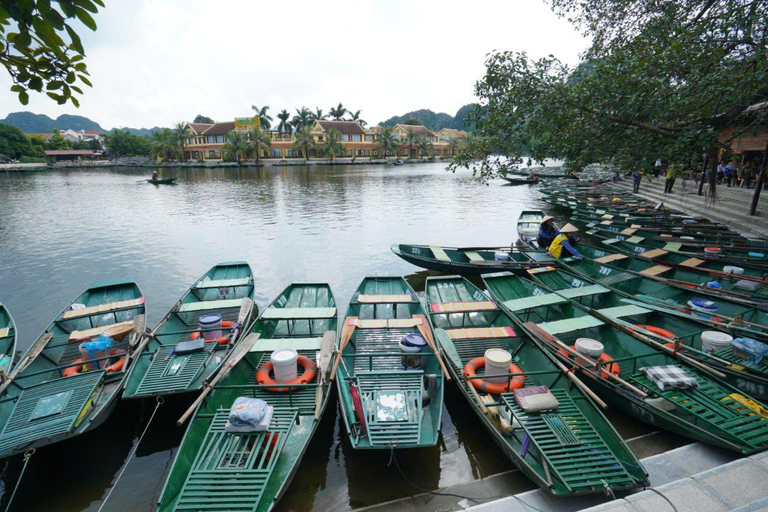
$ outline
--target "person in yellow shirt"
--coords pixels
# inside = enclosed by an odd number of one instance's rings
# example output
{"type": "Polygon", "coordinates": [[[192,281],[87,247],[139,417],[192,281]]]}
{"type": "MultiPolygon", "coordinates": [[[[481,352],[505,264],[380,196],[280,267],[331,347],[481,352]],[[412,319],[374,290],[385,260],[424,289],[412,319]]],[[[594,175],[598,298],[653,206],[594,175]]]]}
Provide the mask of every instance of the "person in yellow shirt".
{"type": "Polygon", "coordinates": [[[583,259],[583,257],[571,244],[568,235],[578,232],[578,228],[569,223],[561,229],[559,234],[554,239],[550,245],[548,250],[549,254],[558,259],[571,256],[575,257],[579,259],[583,259]]]}

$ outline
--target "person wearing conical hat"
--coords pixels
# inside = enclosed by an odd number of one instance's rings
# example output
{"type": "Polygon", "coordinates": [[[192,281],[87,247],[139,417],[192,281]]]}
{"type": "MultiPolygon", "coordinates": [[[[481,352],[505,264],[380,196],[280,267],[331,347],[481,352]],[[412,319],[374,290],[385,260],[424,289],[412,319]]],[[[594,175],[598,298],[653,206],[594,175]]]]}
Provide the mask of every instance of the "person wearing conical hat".
{"type": "Polygon", "coordinates": [[[568,235],[578,232],[578,228],[569,223],[561,229],[559,233],[550,244],[548,252],[557,259],[572,256],[583,260],[583,256],[571,245],[568,235]]]}
{"type": "Polygon", "coordinates": [[[558,229],[554,224],[554,217],[550,216],[546,216],[542,219],[538,233],[537,240],[539,247],[544,248],[548,248],[554,239],[559,233],[558,229]]]}

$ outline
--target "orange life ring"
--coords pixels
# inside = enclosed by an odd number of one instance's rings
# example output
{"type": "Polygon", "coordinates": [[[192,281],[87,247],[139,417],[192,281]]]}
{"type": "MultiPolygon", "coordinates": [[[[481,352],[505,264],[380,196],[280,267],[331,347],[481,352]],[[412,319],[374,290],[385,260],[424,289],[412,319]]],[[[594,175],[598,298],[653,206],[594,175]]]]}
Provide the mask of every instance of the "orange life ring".
{"type": "MultiPolygon", "coordinates": [[[[525,375],[519,375],[512,378],[509,384],[503,383],[490,383],[486,382],[482,379],[468,379],[472,386],[479,391],[497,395],[509,391],[523,387],[525,380],[525,375]]],[[[484,356],[480,356],[469,361],[464,368],[464,373],[466,377],[475,377],[477,368],[484,368],[486,364],[484,356]]],[[[509,365],[509,373],[522,373],[521,369],[513,363],[509,365]]]]}
{"type": "Polygon", "coordinates": [[[669,339],[677,338],[676,334],[670,331],[657,327],[651,325],[639,324],[635,324],[635,327],[637,327],[659,335],[669,339]]]}
{"type": "MultiPolygon", "coordinates": [[[[297,364],[303,368],[303,373],[296,378],[284,383],[286,385],[297,385],[310,383],[316,375],[317,367],[313,360],[303,355],[298,355],[297,364]]],[[[279,383],[270,377],[273,367],[271,361],[267,361],[256,373],[256,380],[259,385],[278,385],[279,383]]],[[[271,392],[278,392],[293,391],[299,388],[291,388],[287,387],[283,388],[272,387],[264,389],[271,392]]]]}
{"type": "Polygon", "coordinates": [[[63,372],[63,377],[70,377],[79,374],[83,363],[85,362],[83,358],[80,358],[73,361],[72,366],[67,367],[63,372]]]}
{"type": "MultiPolygon", "coordinates": [[[[110,365],[105,368],[107,374],[116,373],[122,371],[128,355],[125,352],[114,349],[110,351],[110,355],[116,355],[123,354],[118,361],[110,365]]],[[[84,358],[80,358],[73,361],[72,366],[67,367],[62,374],[63,377],[70,377],[81,373],[86,362],[84,358]]]]}
{"type": "MultiPolygon", "coordinates": [[[[603,352],[599,358],[599,362],[604,363],[603,368],[608,370],[612,374],[616,376],[620,375],[620,367],[619,363],[604,364],[614,360],[611,356],[604,352],[603,352]]],[[[561,349],[558,354],[568,357],[573,357],[563,349],[561,349]]],[[[601,371],[600,376],[605,379],[609,378],[606,371],[601,371]]],[[[568,347],[575,352],[577,350],[575,345],[568,347]]]]}
{"type": "MultiPolygon", "coordinates": [[[[213,339],[215,340],[205,340],[209,342],[212,341],[217,341],[221,345],[227,344],[229,341],[229,336],[224,336],[213,339]]],[[[230,321],[221,321],[221,328],[231,328],[235,326],[236,322],[230,321]]],[[[201,334],[201,329],[199,326],[197,330],[190,335],[190,340],[195,340],[199,338],[201,334]]]]}

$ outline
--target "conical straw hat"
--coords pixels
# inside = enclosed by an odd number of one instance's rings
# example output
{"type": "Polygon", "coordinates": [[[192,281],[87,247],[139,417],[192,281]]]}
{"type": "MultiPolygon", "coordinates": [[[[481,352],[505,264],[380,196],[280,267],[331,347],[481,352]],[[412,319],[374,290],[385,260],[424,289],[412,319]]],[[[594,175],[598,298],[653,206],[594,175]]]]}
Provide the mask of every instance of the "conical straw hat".
{"type": "Polygon", "coordinates": [[[568,234],[569,233],[575,233],[579,231],[578,228],[569,223],[568,222],[560,231],[560,233],[568,234]]]}

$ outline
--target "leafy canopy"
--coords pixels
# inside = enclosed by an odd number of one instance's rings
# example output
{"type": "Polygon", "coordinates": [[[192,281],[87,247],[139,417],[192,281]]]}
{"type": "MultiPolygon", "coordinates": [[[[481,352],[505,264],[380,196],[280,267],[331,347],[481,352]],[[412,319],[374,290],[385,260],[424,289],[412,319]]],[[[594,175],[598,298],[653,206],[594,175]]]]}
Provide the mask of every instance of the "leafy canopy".
{"type": "Polygon", "coordinates": [[[70,102],[77,107],[80,101],[72,94],[83,94],[78,84],[91,85],[86,65],[83,61],[85,52],[79,36],[68,22],[77,20],[91,30],[97,30],[92,14],[98,13],[98,7],[104,7],[102,0],[59,0],[55,3],[48,0],[0,0],[0,64],[7,70],[13,82],[11,91],[17,93],[19,101],[26,106],[29,100],[29,90],[44,92],[60,105],[70,102]]]}

